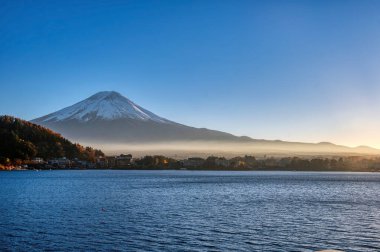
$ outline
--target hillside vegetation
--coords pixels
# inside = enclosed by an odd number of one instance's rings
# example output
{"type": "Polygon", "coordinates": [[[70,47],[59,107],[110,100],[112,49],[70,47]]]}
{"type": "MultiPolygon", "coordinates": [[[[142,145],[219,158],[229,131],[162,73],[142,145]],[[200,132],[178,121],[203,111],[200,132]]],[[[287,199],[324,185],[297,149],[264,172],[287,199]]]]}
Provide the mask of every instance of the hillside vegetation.
{"type": "Polygon", "coordinates": [[[29,160],[35,157],[40,157],[46,160],[51,158],[66,157],[70,159],[76,158],[89,161],[95,161],[96,157],[103,155],[102,151],[94,149],[90,147],[84,147],[79,144],[73,143],[51,130],[24,120],[9,116],[0,116],[0,163],[5,163],[14,162],[20,160],[29,160]]]}

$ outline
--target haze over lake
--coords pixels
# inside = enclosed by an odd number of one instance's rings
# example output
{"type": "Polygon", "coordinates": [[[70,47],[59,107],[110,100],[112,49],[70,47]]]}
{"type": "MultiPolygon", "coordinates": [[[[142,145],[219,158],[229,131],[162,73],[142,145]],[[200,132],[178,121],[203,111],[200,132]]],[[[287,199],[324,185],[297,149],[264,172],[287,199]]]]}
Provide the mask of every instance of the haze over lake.
{"type": "Polygon", "coordinates": [[[93,171],[46,171],[0,172],[0,250],[51,250],[56,251],[105,250],[194,251],[216,250],[231,251],[313,251],[326,248],[350,251],[380,251],[380,173],[329,173],[307,172],[227,172],[195,171],[93,171]]]}

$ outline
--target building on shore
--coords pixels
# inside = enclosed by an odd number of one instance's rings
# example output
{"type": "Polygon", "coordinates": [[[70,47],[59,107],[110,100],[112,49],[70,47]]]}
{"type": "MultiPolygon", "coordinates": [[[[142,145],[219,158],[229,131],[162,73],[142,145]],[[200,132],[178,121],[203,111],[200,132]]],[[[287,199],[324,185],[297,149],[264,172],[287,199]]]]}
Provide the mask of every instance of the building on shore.
{"type": "Polygon", "coordinates": [[[65,157],[61,158],[59,158],[53,159],[48,161],[48,164],[53,166],[54,167],[63,169],[66,168],[71,168],[71,164],[72,164],[70,160],[65,157]]]}
{"type": "Polygon", "coordinates": [[[115,162],[116,160],[116,168],[125,168],[129,167],[131,163],[132,155],[130,154],[124,155],[126,154],[122,154],[119,156],[117,156],[115,162]]]}
{"type": "Polygon", "coordinates": [[[110,168],[109,167],[109,160],[105,157],[98,157],[96,161],[96,167],[100,169],[110,168]]]}
{"type": "Polygon", "coordinates": [[[45,163],[43,159],[39,157],[36,157],[30,160],[31,165],[32,164],[41,164],[45,163]]]}
{"type": "Polygon", "coordinates": [[[187,159],[186,159],[182,161],[184,167],[198,167],[202,166],[205,162],[205,159],[198,157],[192,157],[187,159]]]}
{"type": "Polygon", "coordinates": [[[229,167],[230,165],[230,161],[224,158],[216,158],[214,161],[216,166],[223,167],[229,167]]]}

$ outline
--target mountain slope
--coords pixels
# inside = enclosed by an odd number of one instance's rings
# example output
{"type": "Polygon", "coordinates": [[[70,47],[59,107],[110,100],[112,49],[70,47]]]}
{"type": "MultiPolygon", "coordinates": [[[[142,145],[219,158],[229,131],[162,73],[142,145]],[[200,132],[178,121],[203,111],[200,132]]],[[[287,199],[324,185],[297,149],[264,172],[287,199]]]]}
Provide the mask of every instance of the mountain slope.
{"type": "Polygon", "coordinates": [[[225,150],[251,152],[283,153],[287,152],[298,153],[333,153],[337,152],[356,153],[378,153],[378,150],[366,147],[352,148],[326,143],[317,144],[277,141],[258,140],[247,137],[240,137],[224,132],[200,128],[196,128],[180,124],[161,117],[141,107],[117,92],[111,91],[104,91],[96,94],[84,100],[66,108],[31,121],[34,123],[42,125],[60,133],[64,136],[72,140],[103,147],[105,145],[124,145],[128,150],[139,145],[159,146],[154,148],[163,148],[162,144],[174,150],[183,149],[225,150]]]}
{"type": "Polygon", "coordinates": [[[0,116],[0,161],[8,158],[12,160],[18,159],[25,160],[36,157],[40,157],[45,159],[61,157],[74,158],[79,158],[85,160],[90,160],[94,161],[95,157],[103,155],[101,151],[75,144],[64,138],[60,135],[50,130],[39,125],[34,124],[27,121],[9,116],[0,116]]]}
{"type": "Polygon", "coordinates": [[[104,91],[96,94],[78,103],[58,111],[36,119],[32,120],[32,122],[48,127],[58,132],[71,139],[86,141],[94,141],[96,140],[105,142],[120,143],[132,142],[137,143],[172,141],[243,141],[243,139],[227,133],[205,129],[194,128],[170,121],[155,114],[141,107],[114,91],[104,91]]]}

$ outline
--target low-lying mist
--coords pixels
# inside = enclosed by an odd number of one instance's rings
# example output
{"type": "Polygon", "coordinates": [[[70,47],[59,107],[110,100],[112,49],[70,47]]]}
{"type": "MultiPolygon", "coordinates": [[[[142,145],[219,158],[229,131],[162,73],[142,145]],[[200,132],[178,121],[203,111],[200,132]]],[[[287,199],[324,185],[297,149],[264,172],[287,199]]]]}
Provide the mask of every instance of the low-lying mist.
{"type": "Polygon", "coordinates": [[[184,157],[195,156],[203,157],[213,155],[228,157],[239,155],[257,155],[261,156],[265,155],[282,156],[298,156],[321,155],[325,156],[340,155],[367,155],[380,154],[379,150],[367,147],[362,147],[352,148],[344,146],[336,145],[329,143],[320,143],[316,144],[310,143],[285,142],[279,141],[264,141],[258,140],[256,141],[243,143],[229,142],[196,141],[176,142],[142,143],[128,143],[124,144],[116,143],[110,143],[88,142],[82,143],[102,150],[108,155],[117,155],[123,153],[130,153],[135,156],[154,155],[163,155],[180,158],[184,157]]]}

